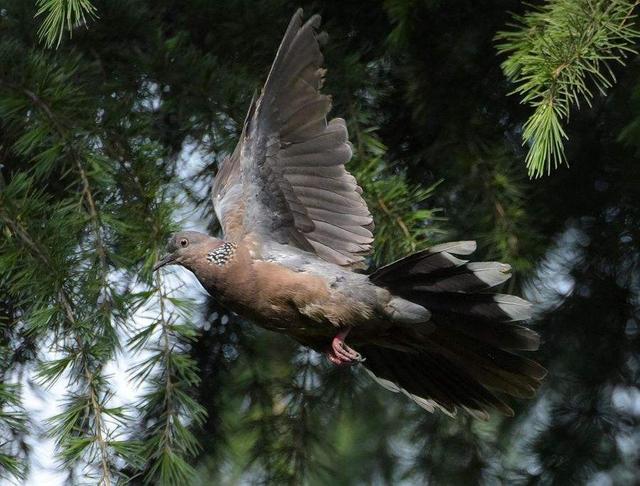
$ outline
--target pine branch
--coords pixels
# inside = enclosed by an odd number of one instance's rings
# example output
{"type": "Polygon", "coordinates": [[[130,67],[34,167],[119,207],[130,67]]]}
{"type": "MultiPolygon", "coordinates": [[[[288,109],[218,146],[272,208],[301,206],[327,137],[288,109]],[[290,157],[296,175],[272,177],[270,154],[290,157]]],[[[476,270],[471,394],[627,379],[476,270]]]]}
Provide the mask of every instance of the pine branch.
{"type": "MultiPolygon", "coordinates": [[[[113,306],[112,291],[108,278],[109,270],[106,247],[102,237],[102,225],[88,174],[84,166],[84,160],[72,139],[71,133],[46,101],[32,90],[2,81],[0,85],[23,94],[37,110],[43,114],[42,132],[60,139],[49,143],[63,149],[75,165],[82,188],[82,200],[95,236],[91,249],[82,250],[85,256],[98,254],[99,264],[92,267],[93,276],[89,272],[73,285],[62,278],[56,282],[55,300],[63,313],[67,328],[65,334],[70,335],[74,344],[61,346],[66,353],[62,358],[42,364],[38,375],[47,384],[59,378],[66,369],[71,369],[83,384],[77,393],[71,392],[67,395],[65,411],[51,419],[52,428],[50,433],[56,440],[60,454],[66,463],[73,463],[84,458],[91,467],[96,450],[100,484],[108,485],[112,483],[113,454],[111,448],[110,432],[105,422],[105,415],[120,421],[123,417],[121,409],[109,409],[105,406],[111,395],[102,374],[102,368],[110,358],[114,349],[119,346],[116,335],[109,330],[113,306]],[[73,292],[65,289],[65,285],[78,287],[86,286],[80,298],[87,299],[97,298],[101,301],[97,309],[105,314],[100,327],[87,326],[86,320],[94,321],[98,315],[94,308],[88,317],[79,317],[76,311],[77,305],[73,292]]],[[[41,263],[45,267],[54,271],[55,266],[46,249],[30,236],[27,228],[17,220],[8,218],[4,212],[4,222],[41,263]]],[[[63,83],[67,73],[61,69],[62,76],[55,79],[63,83]]],[[[31,143],[24,148],[31,152],[37,147],[31,143]]],[[[113,442],[124,455],[127,448],[113,442]]],[[[55,90],[47,92],[53,94],[55,90]]]]}
{"type": "MultiPolygon", "coordinates": [[[[0,383],[0,429],[3,433],[2,440],[0,444],[0,478],[5,478],[12,476],[20,480],[24,480],[26,466],[19,454],[15,449],[15,443],[11,443],[14,435],[26,432],[28,420],[21,402],[21,395],[19,386],[10,384],[4,382],[6,378],[2,372],[0,383]],[[10,436],[5,439],[5,433],[10,436]]],[[[0,351],[4,352],[6,350],[1,348],[0,351]]]]}
{"type": "Polygon", "coordinates": [[[102,285],[108,286],[107,277],[108,272],[107,251],[102,236],[102,227],[94,196],[91,187],[83,161],[83,159],[73,143],[70,131],[65,126],[63,122],[59,120],[47,103],[39,96],[32,91],[26,88],[20,88],[9,83],[6,83],[0,80],[0,85],[5,85],[22,91],[45,115],[52,125],[55,131],[61,139],[63,145],[67,147],[72,159],[75,164],[82,182],[82,195],[85,200],[88,213],[92,222],[95,238],[95,248],[99,258],[102,285]]]}
{"type": "Polygon", "coordinates": [[[515,18],[515,30],[496,34],[498,52],[509,56],[501,65],[507,78],[518,86],[513,92],[521,96],[521,102],[534,108],[534,112],[524,125],[523,142],[529,147],[526,162],[530,177],[540,177],[567,162],[563,144],[568,138],[565,128],[572,108],[579,108],[582,101],[590,105],[596,91],[603,95],[616,81],[611,64],[624,64],[628,55],[637,53],[634,45],[640,34],[634,22],[635,18],[634,9],[640,2],[628,0],[550,0],[543,6],[515,18]]]}
{"type": "Polygon", "coordinates": [[[323,434],[314,428],[322,400],[323,378],[321,374],[322,369],[313,358],[311,350],[292,347],[293,355],[280,349],[278,353],[269,353],[269,346],[262,345],[265,349],[244,350],[250,356],[246,361],[244,374],[249,377],[242,381],[242,390],[251,400],[244,431],[252,437],[249,463],[257,466],[262,482],[269,484],[303,484],[325,467],[314,451],[322,450],[327,456],[333,449],[333,445],[323,440],[323,434]],[[268,367],[262,366],[261,362],[271,363],[268,367]],[[266,349],[268,355],[263,354],[266,349]]]}
{"type": "Polygon", "coordinates": [[[91,20],[97,18],[97,10],[90,0],[37,0],[36,4],[38,8],[36,16],[44,16],[43,21],[38,31],[38,35],[41,41],[45,43],[46,47],[59,47],[66,30],[71,38],[74,28],[87,24],[87,19],[91,20]]]}
{"type": "Polygon", "coordinates": [[[364,195],[367,200],[368,206],[374,216],[376,237],[373,259],[376,264],[392,261],[407,253],[415,251],[441,233],[434,224],[438,219],[439,209],[428,209],[424,207],[427,200],[432,196],[437,184],[425,188],[410,183],[403,171],[392,169],[393,165],[385,161],[386,148],[373,132],[356,130],[355,140],[358,148],[354,174],[364,189],[364,195]]]}
{"type": "Polygon", "coordinates": [[[379,109],[370,102],[375,91],[373,87],[367,90],[369,97],[351,99],[349,105],[349,127],[350,139],[355,149],[353,158],[349,163],[349,169],[363,189],[363,195],[374,219],[375,227],[375,238],[372,262],[377,265],[392,261],[425,246],[428,242],[441,233],[434,223],[442,218],[438,217],[439,209],[426,209],[426,202],[432,195],[438,183],[426,188],[418,184],[412,184],[398,161],[388,161],[387,148],[377,134],[375,128],[362,128],[373,125],[372,115],[379,109]]]}
{"type": "MultiPolygon", "coordinates": [[[[100,380],[102,365],[92,366],[89,350],[81,333],[77,333],[74,337],[77,348],[68,358],[67,365],[76,364],[80,369],[85,381],[85,392],[88,400],[82,409],[86,410],[86,418],[81,418],[73,408],[56,416],[51,419],[54,426],[51,432],[56,439],[63,455],[69,460],[77,460],[90,444],[96,444],[99,450],[100,464],[101,470],[99,484],[106,486],[111,485],[111,460],[107,442],[104,437],[108,432],[105,426],[103,416],[104,408],[98,397],[97,384],[100,380]],[[94,422],[93,432],[89,430],[82,443],[83,447],[71,448],[73,454],[69,454],[68,448],[74,439],[68,434],[62,434],[63,431],[81,434],[91,417],[94,422]]],[[[6,212],[0,210],[0,220],[7,225],[34,254],[48,270],[54,267],[44,248],[31,238],[28,232],[21,223],[10,218],[6,212]]],[[[67,291],[62,286],[56,290],[58,301],[71,328],[80,330],[81,326],[75,312],[73,302],[67,291]]],[[[50,374],[51,369],[46,367],[41,370],[40,377],[49,383],[56,380],[61,374],[60,370],[50,374]]],[[[71,400],[68,402],[77,405],[77,401],[71,400]]]]}
{"type": "Polygon", "coordinates": [[[195,476],[195,471],[188,460],[196,455],[200,447],[189,427],[202,425],[206,412],[190,395],[189,390],[198,385],[200,379],[193,360],[185,354],[181,344],[194,338],[193,330],[189,326],[179,323],[169,307],[190,313],[190,303],[168,296],[160,274],[156,273],[150,294],[145,294],[145,299],[155,296],[157,300],[158,315],[153,322],[130,339],[129,346],[134,353],[144,349],[151,349],[152,355],[131,369],[134,381],[149,382],[150,386],[139,403],[147,431],[143,440],[143,452],[146,464],[145,482],[151,484],[171,485],[188,484],[195,476]]]}

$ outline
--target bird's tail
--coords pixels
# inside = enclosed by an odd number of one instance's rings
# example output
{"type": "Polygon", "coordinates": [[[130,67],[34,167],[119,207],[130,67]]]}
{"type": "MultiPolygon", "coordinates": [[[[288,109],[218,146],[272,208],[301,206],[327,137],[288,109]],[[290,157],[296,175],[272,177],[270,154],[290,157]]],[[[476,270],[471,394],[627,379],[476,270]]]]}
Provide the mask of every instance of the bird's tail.
{"type": "MultiPolygon", "coordinates": [[[[405,350],[397,346],[366,345],[357,348],[366,359],[364,365],[380,384],[390,390],[404,393],[427,410],[441,409],[448,414],[454,414],[457,408],[462,408],[477,417],[486,419],[490,408],[496,409],[507,415],[513,415],[512,409],[501,400],[501,394],[521,398],[532,398],[546,373],[545,369],[536,362],[518,355],[514,351],[536,351],[539,345],[539,336],[529,329],[514,323],[530,318],[532,307],[530,303],[516,296],[487,291],[510,278],[510,266],[495,262],[468,262],[453,255],[467,255],[475,251],[475,241],[442,244],[411,255],[375,271],[369,278],[376,284],[387,289],[393,294],[425,307],[430,311],[433,330],[405,350]]],[[[398,339],[406,343],[406,336],[398,335],[398,339]]],[[[402,334],[402,327],[395,332],[402,334]]]]}

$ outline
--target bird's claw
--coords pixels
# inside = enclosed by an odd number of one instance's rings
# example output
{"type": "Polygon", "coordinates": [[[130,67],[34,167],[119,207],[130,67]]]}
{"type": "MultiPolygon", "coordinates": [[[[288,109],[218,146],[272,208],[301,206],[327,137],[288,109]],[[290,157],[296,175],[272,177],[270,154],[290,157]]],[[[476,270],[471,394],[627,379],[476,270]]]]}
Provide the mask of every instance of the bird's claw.
{"type": "Polygon", "coordinates": [[[341,332],[333,338],[331,346],[327,354],[328,359],[334,364],[339,366],[356,364],[364,361],[362,355],[347,345],[344,341],[350,329],[346,330],[341,332]]]}

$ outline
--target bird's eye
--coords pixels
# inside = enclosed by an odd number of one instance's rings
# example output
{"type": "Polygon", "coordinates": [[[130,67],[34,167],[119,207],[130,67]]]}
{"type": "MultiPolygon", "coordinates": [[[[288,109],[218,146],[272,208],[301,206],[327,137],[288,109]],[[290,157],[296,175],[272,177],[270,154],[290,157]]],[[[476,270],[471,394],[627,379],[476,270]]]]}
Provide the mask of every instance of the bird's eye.
{"type": "Polygon", "coordinates": [[[185,238],[184,238],[180,240],[180,245],[183,247],[187,247],[189,243],[189,241],[185,238]]]}

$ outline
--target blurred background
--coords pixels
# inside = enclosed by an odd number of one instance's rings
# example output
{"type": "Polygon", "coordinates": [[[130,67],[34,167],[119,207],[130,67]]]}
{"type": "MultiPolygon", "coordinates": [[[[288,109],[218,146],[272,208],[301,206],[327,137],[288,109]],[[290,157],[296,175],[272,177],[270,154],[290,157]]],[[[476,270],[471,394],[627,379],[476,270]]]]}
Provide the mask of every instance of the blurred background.
{"type": "Polygon", "coordinates": [[[226,0],[0,0],[0,475],[7,484],[395,484],[637,484],[640,477],[640,60],[636,55],[635,8],[638,2],[582,0],[535,2],[543,11],[517,1],[416,0],[295,2],[226,0]],[[332,368],[323,357],[227,314],[181,269],[153,276],[150,270],[171,231],[180,228],[219,231],[207,194],[218,163],[234,148],[252,94],[261,87],[289,19],[298,6],[321,15],[329,39],[324,49],[327,73],[324,91],[333,95],[333,115],[346,118],[356,155],[347,167],[358,177],[376,221],[376,250],[371,267],[444,240],[476,239],[479,247],[474,259],[509,262],[515,273],[505,288],[536,302],[536,318],[530,323],[544,343],[535,356],[550,372],[535,400],[515,402],[516,418],[493,417],[487,422],[433,415],[372,383],[361,369],[332,368]],[[538,107],[560,107],[554,119],[538,107]],[[535,153],[548,135],[550,150],[535,153]],[[530,81],[529,91],[512,92],[530,81]],[[625,65],[614,61],[625,53],[625,65]]]}

